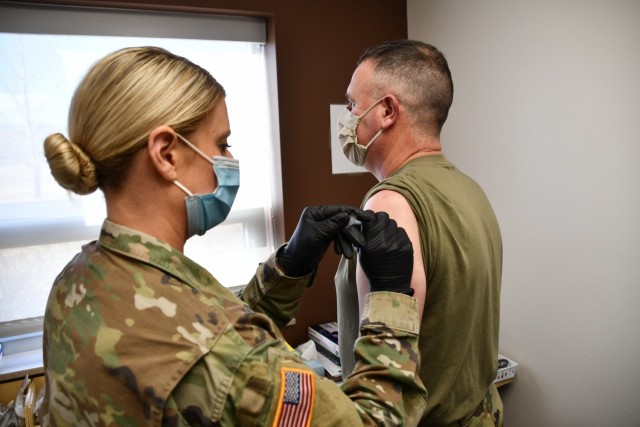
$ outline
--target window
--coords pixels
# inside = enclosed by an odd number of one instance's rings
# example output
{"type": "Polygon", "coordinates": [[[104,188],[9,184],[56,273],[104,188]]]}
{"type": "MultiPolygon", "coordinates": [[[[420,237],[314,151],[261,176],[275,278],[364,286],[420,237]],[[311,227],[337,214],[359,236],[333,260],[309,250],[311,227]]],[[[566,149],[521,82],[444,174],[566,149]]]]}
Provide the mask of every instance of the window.
{"type": "Polygon", "coordinates": [[[230,17],[78,9],[11,6],[1,5],[0,14],[0,128],[4,131],[0,143],[0,322],[42,316],[51,285],[59,272],[84,243],[96,239],[105,213],[102,192],[80,197],[63,190],[51,176],[43,151],[43,138],[56,131],[67,135],[67,114],[73,91],[92,63],[106,54],[122,47],[149,45],[159,46],[187,58],[208,70],[225,87],[232,132],[232,152],[240,161],[242,183],[228,220],[201,237],[194,237],[187,242],[185,253],[208,269],[227,287],[246,284],[259,264],[275,249],[274,209],[280,196],[277,141],[272,138],[273,130],[267,84],[264,49],[265,26],[263,21],[230,17]]]}

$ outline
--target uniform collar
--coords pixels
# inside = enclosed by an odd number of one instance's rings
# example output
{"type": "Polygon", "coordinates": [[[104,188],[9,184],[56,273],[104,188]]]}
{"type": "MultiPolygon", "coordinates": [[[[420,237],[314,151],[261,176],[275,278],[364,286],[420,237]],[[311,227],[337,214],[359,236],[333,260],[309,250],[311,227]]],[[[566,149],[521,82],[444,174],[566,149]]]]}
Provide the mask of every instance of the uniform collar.
{"type": "Polygon", "coordinates": [[[215,280],[207,270],[162,240],[152,236],[105,219],[103,223],[98,243],[105,249],[153,266],[178,279],[196,288],[200,288],[202,284],[212,284],[215,280]]]}

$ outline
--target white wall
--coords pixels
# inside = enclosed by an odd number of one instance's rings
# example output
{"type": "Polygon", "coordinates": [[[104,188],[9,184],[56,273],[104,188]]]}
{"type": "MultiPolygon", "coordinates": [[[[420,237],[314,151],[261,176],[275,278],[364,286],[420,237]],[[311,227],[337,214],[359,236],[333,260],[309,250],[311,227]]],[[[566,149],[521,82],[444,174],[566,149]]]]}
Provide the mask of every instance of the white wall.
{"type": "Polygon", "coordinates": [[[640,405],[640,100],[640,0],[556,0],[536,1],[408,0],[409,37],[429,42],[444,51],[452,70],[455,88],[454,103],[442,137],[444,153],[485,188],[501,223],[505,248],[501,319],[501,351],[521,363],[515,381],[501,390],[508,427],[547,426],[638,426],[640,405]]]}

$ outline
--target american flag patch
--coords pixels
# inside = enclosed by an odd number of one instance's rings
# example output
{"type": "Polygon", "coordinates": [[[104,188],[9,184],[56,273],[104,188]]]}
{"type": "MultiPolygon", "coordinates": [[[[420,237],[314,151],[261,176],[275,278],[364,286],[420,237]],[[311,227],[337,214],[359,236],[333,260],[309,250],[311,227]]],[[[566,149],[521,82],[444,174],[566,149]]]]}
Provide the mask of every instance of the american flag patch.
{"type": "Polygon", "coordinates": [[[314,398],[314,380],[313,373],[305,370],[289,368],[283,368],[281,373],[282,381],[278,408],[274,422],[274,426],[283,427],[308,427],[310,424],[314,398]]]}

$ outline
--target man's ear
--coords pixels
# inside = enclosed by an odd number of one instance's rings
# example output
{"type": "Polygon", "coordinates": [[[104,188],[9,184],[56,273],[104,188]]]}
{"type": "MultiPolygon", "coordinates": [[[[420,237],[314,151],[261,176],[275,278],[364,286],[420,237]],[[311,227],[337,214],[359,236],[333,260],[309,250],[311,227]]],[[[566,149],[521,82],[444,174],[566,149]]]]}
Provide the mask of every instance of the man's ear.
{"type": "Polygon", "coordinates": [[[177,179],[176,162],[176,154],[177,146],[179,142],[175,132],[171,127],[163,125],[157,127],[150,132],[148,139],[148,148],[150,159],[152,163],[160,175],[165,179],[172,182],[177,179]]]}
{"type": "Polygon", "coordinates": [[[384,114],[383,118],[382,129],[387,129],[391,127],[398,119],[400,105],[398,100],[395,95],[387,94],[382,102],[384,109],[384,114]]]}

